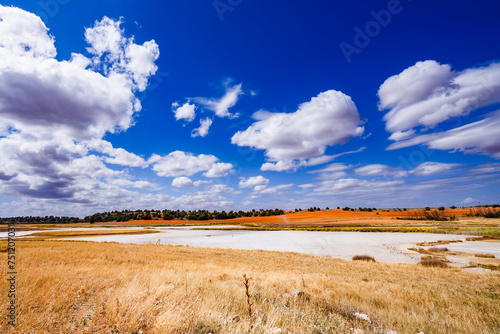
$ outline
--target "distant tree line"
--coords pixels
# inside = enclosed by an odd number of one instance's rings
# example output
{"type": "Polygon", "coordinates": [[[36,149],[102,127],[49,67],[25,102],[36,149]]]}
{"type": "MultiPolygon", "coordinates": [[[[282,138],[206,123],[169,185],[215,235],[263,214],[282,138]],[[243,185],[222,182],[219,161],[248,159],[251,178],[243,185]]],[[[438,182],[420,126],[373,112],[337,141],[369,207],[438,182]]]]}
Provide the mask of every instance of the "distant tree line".
{"type": "MultiPolygon", "coordinates": [[[[253,209],[252,211],[219,211],[196,210],[192,211],[178,210],[127,210],[96,213],[83,219],[77,217],[39,216],[24,216],[0,218],[0,224],[17,223],[48,224],[61,224],[87,222],[91,223],[100,222],[124,222],[132,220],[197,220],[232,219],[242,217],[274,216],[284,214],[284,211],[280,209],[261,209],[257,210],[253,209]]],[[[341,209],[344,211],[360,211],[371,212],[377,210],[376,208],[351,208],[347,206],[341,209]]],[[[478,208],[485,208],[489,207],[496,208],[500,207],[499,203],[491,205],[477,205],[471,207],[478,208]]],[[[310,207],[306,211],[319,211],[323,209],[318,207],[310,207]]],[[[402,209],[387,209],[382,211],[407,211],[406,207],[402,209]]],[[[299,208],[294,210],[296,213],[304,210],[299,208]]],[[[439,207],[438,211],[444,211],[445,207],[439,207]]],[[[425,207],[425,210],[431,210],[431,207],[425,207]]],[[[455,209],[455,206],[451,206],[450,209],[455,209]]],[[[330,210],[327,206],[324,210],[330,210]]],[[[498,216],[498,210],[494,213],[498,216]]]]}
{"type": "Polygon", "coordinates": [[[344,211],[356,211],[356,210],[364,212],[371,212],[377,210],[376,208],[363,208],[359,207],[358,209],[348,207],[348,206],[345,207],[341,209],[344,211]]]}
{"type": "Polygon", "coordinates": [[[14,217],[0,218],[0,224],[17,223],[45,224],[60,224],[75,223],[82,222],[81,218],[75,217],[67,217],[47,216],[43,217],[39,216],[17,216],[19,217],[14,217]]]}
{"type": "Polygon", "coordinates": [[[232,219],[242,217],[275,216],[284,214],[284,210],[277,209],[263,209],[247,211],[220,211],[196,210],[192,211],[178,210],[129,210],[102,212],[87,216],[83,219],[76,217],[56,217],[52,216],[40,217],[22,217],[0,218],[0,223],[38,223],[45,224],[49,223],[60,224],[85,222],[89,223],[102,222],[124,222],[132,220],[197,220],[232,219]]]}
{"type": "Polygon", "coordinates": [[[198,220],[231,219],[242,217],[273,216],[284,214],[284,211],[280,209],[270,209],[266,210],[262,209],[258,210],[253,209],[252,211],[220,211],[196,210],[192,211],[178,210],[139,210],[131,211],[127,210],[98,213],[84,218],[84,221],[92,223],[97,222],[108,222],[112,221],[121,222],[132,220],[198,220]]]}

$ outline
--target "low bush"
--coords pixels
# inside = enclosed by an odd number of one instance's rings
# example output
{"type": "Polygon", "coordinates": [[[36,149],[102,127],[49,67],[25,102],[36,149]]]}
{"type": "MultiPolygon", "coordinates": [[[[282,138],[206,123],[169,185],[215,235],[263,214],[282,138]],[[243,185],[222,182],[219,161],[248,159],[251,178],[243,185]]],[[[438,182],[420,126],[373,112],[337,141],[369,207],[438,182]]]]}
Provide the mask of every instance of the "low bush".
{"type": "Polygon", "coordinates": [[[432,247],[428,249],[428,251],[433,252],[444,252],[448,251],[448,248],[444,247],[432,247]]]}
{"type": "Polygon", "coordinates": [[[433,267],[448,267],[447,263],[443,259],[434,257],[424,257],[423,259],[422,257],[420,264],[424,266],[433,267]]]}
{"type": "Polygon", "coordinates": [[[486,258],[495,258],[495,255],[493,254],[485,253],[487,254],[483,253],[475,253],[474,255],[475,257],[486,258]]]}
{"type": "Polygon", "coordinates": [[[352,259],[352,260],[359,261],[376,262],[374,258],[368,255],[355,255],[352,259]]]}

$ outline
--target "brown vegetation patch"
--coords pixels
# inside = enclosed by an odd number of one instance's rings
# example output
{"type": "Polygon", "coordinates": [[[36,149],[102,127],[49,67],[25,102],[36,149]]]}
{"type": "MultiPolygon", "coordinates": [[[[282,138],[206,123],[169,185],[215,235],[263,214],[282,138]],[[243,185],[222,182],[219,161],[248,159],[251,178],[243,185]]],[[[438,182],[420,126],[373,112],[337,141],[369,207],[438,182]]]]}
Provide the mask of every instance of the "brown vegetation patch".
{"type": "Polygon", "coordinates": [[[449,251],[448,248],[444,247],[432,247],[427,250],[430,252],[445,252],[449,251]]]}
{"type": "Polygon", "coordinates": [[[420,264],[424,266],[431,267],[448,267],[447,261],[442,258],[435,257],[431,256],[428,257],[422,257],[420,264]]]}
{"type": "Polygon", "coordinates": [[[474,255],[475,257],[486,258],[495,258],[495,255],[494,254],[484,253],[475,253],[474,255]]]}
{"type": "Polygon", "coordinates": [[[352,260],[357,261],[363,261],[372,262],[376,262],[374,258],[368,255],[355,255],[352,259],[352,260]]]}
{"type": "Polygon", "coordinates": [[[439,240],[435,242],[424,242],[418,243],[415,245],[420,246],[431,246],[442,245],[446,244],[462,242],[462,240],[457,239],[455,240],[439,240]]]}

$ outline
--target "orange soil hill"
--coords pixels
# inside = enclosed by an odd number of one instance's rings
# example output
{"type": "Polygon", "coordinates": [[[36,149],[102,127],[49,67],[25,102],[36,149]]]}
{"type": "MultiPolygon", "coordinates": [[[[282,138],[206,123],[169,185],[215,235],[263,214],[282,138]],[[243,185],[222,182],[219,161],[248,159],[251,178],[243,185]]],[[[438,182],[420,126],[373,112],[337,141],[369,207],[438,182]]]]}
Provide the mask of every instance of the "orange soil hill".
{"type": "MultiPolygon", "coordinates": [[[[278,216],[254,217],[242,217],[233,219],[201,221],[189,220],[136,220],[125,222],[115,222],[97,223],[100,225],[168,225],[191,224],[203,224],[230,223],[239,224],[250,223],[268,225],[290,225],[294,226],[305,225],[370,225],[397,224],[403,222],[419,222],[417,221],[396,220],[396,218],[407,218],[408,216],[408,211],[390,211],[378,210],[373,212],[347,211],[332,209],[333,210],[291,212],[278,216]]],[[[469,212],[469,209],[447,209],[443,214],[448,215],[461,216],[469,212]]],[[[411,210],[410,212],[420,211],[418,210],[411,210]]]]}

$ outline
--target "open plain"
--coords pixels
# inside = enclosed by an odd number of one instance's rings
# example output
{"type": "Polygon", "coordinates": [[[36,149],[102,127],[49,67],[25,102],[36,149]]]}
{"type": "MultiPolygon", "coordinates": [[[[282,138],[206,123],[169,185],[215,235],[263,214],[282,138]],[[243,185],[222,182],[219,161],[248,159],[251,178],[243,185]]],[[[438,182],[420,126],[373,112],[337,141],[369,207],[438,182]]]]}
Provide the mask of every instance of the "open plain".
{"type": "MultiPolygon", "coordinates": [[[[496,333],[500,330],[500,275],[497,270],[499,243],[495,238],[499,220],[463,217],[451,222],[404,220],[405,213],[393,212],[367,213],[344,213],[339,210],[290,213],[281,216],[248,218],[206,222],[178,221],[132,221],[125,223],[74,224],[69,226],[48,226],[40,233],[40,226],[22,226],[36,234],[19,236],[17,240],[20,279],[19,290],[18,326],[10,328],[2,324],[1,332],[16,333],[312,333],[496,333]],[[445,267],[426,267],[415,263],[430,254],[436,258],[452,258],[445,267]],[[370,255],[376,262],[349,260],[355,255],[370,255]],[[245,294],[243,273],[250,277],[248,300],[245,294]],[[449,247],[449,253],[430,250],[433,244],[449,247]],[[339,228],[348,231],[354,228],[369,231],[374,228],[383,232],[338,232],[339,228]],[[468,268],[452,266],[467,258],[468,268]],[[312,242],[304,249],[304,242],[308,237],[312,242]],[[378,237],[385,241],[374,245],[378,237]]],[[[5,290],[8,282],[1,282],[0,286],[5,290]]],[[[2,309],[0,316],[5,317],[7,311],[2,309]]]]}

